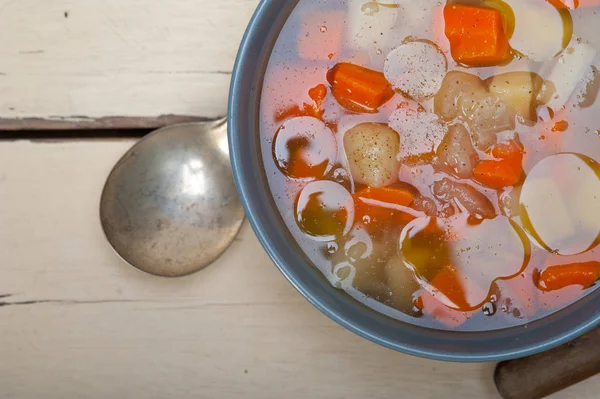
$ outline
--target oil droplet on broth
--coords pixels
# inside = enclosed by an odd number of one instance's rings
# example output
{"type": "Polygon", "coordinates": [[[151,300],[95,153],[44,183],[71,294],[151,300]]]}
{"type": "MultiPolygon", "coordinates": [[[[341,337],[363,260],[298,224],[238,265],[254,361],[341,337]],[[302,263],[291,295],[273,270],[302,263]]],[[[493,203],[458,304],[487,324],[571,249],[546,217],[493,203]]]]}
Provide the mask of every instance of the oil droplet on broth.
{"type": "Polygon", "coordinates": [[[344,245],[344,255],[352,262],[367,259],[372,255],[374,247],[373,240],[367,231],[359,226],[350,232],[344,245]]]}
{"type": "Polygon", "coordinates": [[[486,219],[477,224],[472,224],[466,214],[444,219],[419,218],[407,225],[400,238],[401,252],[407,266],[413,270],[422,287],[444,304],[450,308],[464,311],[478,308],[488,301],[495,306],[490,300],[490,291],[495,280],[514,276],[522,271],[529,261],[530,249],[524,234],[510,219],[504,216],[499,216],[493,219],[486,219]]]}
{"type": "Polygon", "coordinates": [[[482,310],[483,312],[486,316],[492,316],[496,314],[497,308],[496,310],[496,305],[492,302],[491,301],[486,303],[482,306],[482,310]]]}
{"type": "Polygon", "coordinates": [[[327,180],[331,180],[341,185],[350,190],[351,190],[353,185],[351,181],[351,178],[348,172],[342,167],[336,167],[333,171],[329,173],[326,177],[327,180]]]}
{"type": "Polygon", "coordinates": [[[337,243],[335,242],[329,242],[327,245],[327,252],[330,254],[334,254],[338,251],[339,247],[337,243]]]}
{"type": "Polygon", "coordinates": [[[296,117],[285,122],[276,133],[273,145],[273,154],[276,165],[286,176],[294,178],[319,178],[323,176],[331,169],[337,153],[337,145],[332,131],[319,119],[312,117],[296,117]]]}
{"type": "Polygon", "coordinates": [[[592,159],[584,155],[572,153],[564,153],[547,157],[534,166],[524,183],[520,198],[521,218],[524,227],[538,245],[550,252],[562,255],[572,255],[584,252],[598,244],[600,233],[600,166],[592,159]]]}
{"type": "Polygon", "coordinates": [[[354,219],[354,201],[352,195],[342,186],[337,183],[330,181],[318,181],[310,183],[303,188],[296,202],[295,211],[296,220],[299,228],[305,233],[313,239],[319,241],[330,241],[348,233],[352,226],[354,219]]]}

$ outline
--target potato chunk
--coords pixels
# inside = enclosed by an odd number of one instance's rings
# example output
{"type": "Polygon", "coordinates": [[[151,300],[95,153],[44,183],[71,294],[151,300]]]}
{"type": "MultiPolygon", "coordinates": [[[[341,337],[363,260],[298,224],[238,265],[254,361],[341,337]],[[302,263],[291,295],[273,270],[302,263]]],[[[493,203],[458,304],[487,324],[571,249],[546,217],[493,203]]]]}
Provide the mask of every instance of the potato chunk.
{"type": "Polygon", "coordinates": [[[505,103],[514,109],[515,113],[529,123],[537,121],[536,108],[536,100],[537,93],[542,84],[543,80],[538,74],[527,72],[508,72],[491,77],[487,80],[490,93],[496,95],[505,103]]]}
{"type": "Polygon", "coordinates": [[[434,112],[443,120],[447,122],[451,121],[462,115],[458,103],[459,99],[464,96],[474,96],[478,94],[486,92],[486,87],[484,83],[478,76],[459,71],[449,71],[446,75],[443,81],[442,86],[434,98],[434,112]]]}
{"type": "Polygon", "coordinates": [[[476,164],[479,160],[478,154],[473,146],[470,135],[466,128],[460,124],[456,124],[448,127],[448,132],[439,146],[437,152],[439,166],[449,168],[451,172],[461,178],[470,178],[473,174],[473,170],[476,164]]]}
{"type": "Polygon", "coordinates": [[[483,151],[487,150],[497,142],[497,138],[496,134],[505,131],[515,129],[515,111],[510,107],[497,95],[490,93],[477,93],[474,95],[464,96],[459,99],[459,106],[461,111],[470,127],[472,138],[476,147],[483,151]]]}
{"type": "Polygon", "coordinates": [[[421,289],[420,285],[414,276],[414,272],[407,267],[399,255],[397,255],[389,260],[384,269],[387,285],[391,293],[390,304],[395,308],[405,313],[410,314],[414,314],[414,299],[415,293],[421,289]]]}
{"type": "Polygon", "coordinates": [[[360,123],[349,130],[344,134],[344,146],[352,177],[355,182],[373,187],[384,187],[397,182],[399,167],[398,155],[400,150],[400,137],[398,133],[384,123],[360,123]]]}

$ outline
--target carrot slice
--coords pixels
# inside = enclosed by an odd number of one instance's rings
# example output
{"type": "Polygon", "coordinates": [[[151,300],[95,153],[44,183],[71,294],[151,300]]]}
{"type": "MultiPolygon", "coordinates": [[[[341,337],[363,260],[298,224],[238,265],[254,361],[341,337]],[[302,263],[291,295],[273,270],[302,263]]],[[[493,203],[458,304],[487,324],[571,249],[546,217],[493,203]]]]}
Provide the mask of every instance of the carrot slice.
{"type": "Polygon", "coordinates": [[[396,187],[388,187],[378,188],[368,187],[361,190],[356,193],[356,197],[369,199],[386,203],[403,206],[408,206],[412,204],[414,200],[414,195],[407,189],[396,187]]]}
{"type": "Polygon", "coordinates": [[[452,56],[456,62],[469,66],[489,66],[502,64],[508,62],[512,57],[511,51],[507,36],[504,30],[501,12],[492,9],[458,4],[447,4],[444,10],[445,33],[450,43],[452,56]]]}
{"type": "Polygon", "coordinates": [[[327,72],[327,78],[330,83],[333,95],[341,106],[351,111],[358,112],[373,113],[377,112],[377,108],[381,106],[391,99],[395,94],[391,86],[385,78],[383,73],[375,71],[349,63],[339,63],[327,72]]]}
{"type": "Polygon", "coordinates": [[[521,180],[522,172],[522,168],[514,164],[514,161],[509,159],[504,159],[500,160],[482,160],[474,167],[474,179],[481,184],[487,187],[495,189],[501,189],[505,187],[516,185],[521,180]]]}
{"type": "Polygon", "coordinates": [[[590,287],[600,279],[600,262],[594,261],[574,263],[563,265],[551,266],[547,268],[541,273],[538,284],[540,288],[546,291],[553,291],[574,285],[579,285],[586,289],[590,287]]]}

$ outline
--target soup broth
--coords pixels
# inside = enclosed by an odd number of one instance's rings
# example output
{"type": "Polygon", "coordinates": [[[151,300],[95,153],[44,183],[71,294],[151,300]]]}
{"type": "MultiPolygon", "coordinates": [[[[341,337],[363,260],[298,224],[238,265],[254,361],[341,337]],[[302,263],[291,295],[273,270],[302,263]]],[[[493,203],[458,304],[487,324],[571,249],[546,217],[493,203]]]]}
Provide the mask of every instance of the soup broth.
{"type": "Polygon", "coordinates": [[[433,328],[472,331],[497,329],[528,323],[562,308],[595,291],[600,274],[600,165],[600,107],[596,98],[599,90],[600,0],[380,0],[300,0],[281,32],[271,55],[262,90],[260,109],[260,138],[265,170],[276,205],[297,243],[332,285],[379,312],[404,321],[433,328]]]}

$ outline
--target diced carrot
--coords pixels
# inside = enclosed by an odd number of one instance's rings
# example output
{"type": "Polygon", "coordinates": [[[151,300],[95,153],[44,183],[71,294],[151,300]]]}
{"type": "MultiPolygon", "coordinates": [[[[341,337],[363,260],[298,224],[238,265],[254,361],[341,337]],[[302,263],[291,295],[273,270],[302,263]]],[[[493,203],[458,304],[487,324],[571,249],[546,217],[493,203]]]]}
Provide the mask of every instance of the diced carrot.
{"type": "Polygon", "coordinates": [[[537,289],[537,303],[540,308],[552,310],[557,310],[566,306],[576,301],[581,296],[582,290],[580,286],[574,285],[565,287],[559,290],[549,291],[540,285],[541,273],[537,268],[532,275],[537,289]]]}
{"type": "Polygon", "coordinates": [[[541,273],[538,284],[541,289],[547,291],[553,291],[574,285],[578,285],[586,289],[590,287],[600,279],[600,262],[594,261],[574,263],[563,265],[551,266],[547,268],[541,273]]]}
{"type": "Polygon", "coordinates": [[[600,6],[600,0],[553,0],[551,2],[560,8],[567,8],[571,10],[579,8],[588,7],[595,7],[600,6]]]}
{"type": "Polygon", "coordinates": [[[434,290],[425,290],[420,296],[420,304],[424,313],[439,321],[449,327],[458,327],[474,315],[475,311],[471,310],[471,306],[467,301],[465,289],[461,283],[459,274],[454,266],[448,265],[439,272],[430,283],[434,290]],[[441,295],[454,304],[457,309],[451,308],[445,305],[442,301],[441,295]]]}
{"type": "Polygon", "coordinates": [[[333,95],[341,106],[351,111],[355,112],[376,113],[377,109],[391,99],[395,94],[391,86],[387,81],[382,73],[349,63],[339,63],[327,72],[327,78],[330,83],[333,95]]]}
{"type": "Polygon", "coordinates": [[[519,167],[510,159],[502,159],[500,160],[483,160],[478,162],[474,169],[474,179],[481,184],[487,187],[495,189],[501,189],[505,187],[516,185],[521,180],[523,169],[519,167]]]}
{"type": "Polygon", "coordinates": [[[356,197],[361,198],[365,198],[395,205],[406,206],[410,206],[414,200],[414,195],[409,190],[398,187],[386,187],[380,188],[368,187],[361,190],[356,193],[356,197]]]}
{"type": "Polygon", "coordinates": [[[304,103],[301,108],[299,105],[292,105],[284,109],[278,110],[274,118],[276,122],[281,122],[289,118],[304,116],[310,116],[321,119],[324,113],[323,104],[327,94],[327,89],[324,84],[320,84],[308,90],[309,97],[313,100],[314,104],[304,103]]]}
{"type": "Polygon", "coordinates": [[[310,97],[314,102],[316,106],[320,109],[322,109],[324,101],[326,97],[327,93],[327,87],[323,84],[319,84],[308,91],[310,97]]]}
{"type": "Polygon", "coordinates": [[[298,151],[290,157],[290,162],[288,167],[288,171],[289,175],[298,178],[310,178],[323,176],[323,175],[327,168],[327,161],[317,165],[309,165],[301,155],[301,151],[298,151]]]}
{"type": "Polygon", "coordinates": [[[366,227],[369,232],[374,233],[381,232],[386,226],[391,224],[398,225],[406,225],[416,217],[394,207],[395,205],[408,206],[412,204],[414,197],[411,192],[405,189],[393,187],[377,188],[366,187],[354,194],[355,202],[355,216],[356,220],[364,221],[368,220],[366,227]],[[367,203],[363,200],[370,200],[377,201],[377,204],[367,203]]]}
{"type": "Polygon", "coordinates": [[[443,268],[434,278],[430,283],[433,288],[438,291],[454,304],[455,304],[457,308],[462,310],[471,308],[466,299],[466,294],[464,288],[459,279],[459,274],[454,266],[449,265],[443,268]]]}
{"type": "Polygon", "coordinates": [[[302,59],[313,60],[328,61],[341,51],[343,42],[345,27],[345,13],[342,11],[325,11],[319,10],[308,13],[303,19],[300,24],[300,29],[296,45],[298,54],[302,59]]]}
{"type": "Polygon", "coordinates": [[[509,140],[508,142],[496,144],[492,150],[492,155],[496,158],[510,161],[516,165],[521,165],[523,158],[523,154],[524,150],[521,144],[514,140],[509,140]]]}
{"type": "Polygon", "coordinates": [[[563,132],[567,130],[569,126],[569,123],[565,120],[560,120],[562,121],[557,121],[551,129],[552,132],[563,132]]]}
{"type": "Polygon", "coordinates": [[[294,176],[303,177],[307,177],[311,176],[312,169],[307,163],[302,160],[294,157],[292,163],[291,161],[289,167],[290,175],[294,176]]]}
{"type": "Polygon", "coordinates": [[[356,198],[355,205],[355,214],[356,220],[360,220],[362,221],[369,220],[368,225],[368,230],[372,232],[377,232],[384,228],[386,224],[390,224],[403,225],[407,224],[415,218],[414,216],[394,209],[381,206],[376,206],[367,204],[356,198]],[[368,219],[364,219],[366,215],[368,219]]]}
{"type": "Polygon", "coordinates": [[[445,33],[450,43],[452,57],[458,63],[469,66],[489,66],[502,64],[508,62],[512,57],[511,49],[504,29],[502,16],[500,12],[492,9],[458,4],[447,4],[444,10],[445,33]]]}
{"type": "Polygon", "coordinates": [[[450,328],[456,328],[464,323],[476,313],[473,311],[462,311],[451,309],[446,306],[433,296],[430,292],[425,291],[417,298],[417,306],[421,307],[422,312],[450,328]]]}

